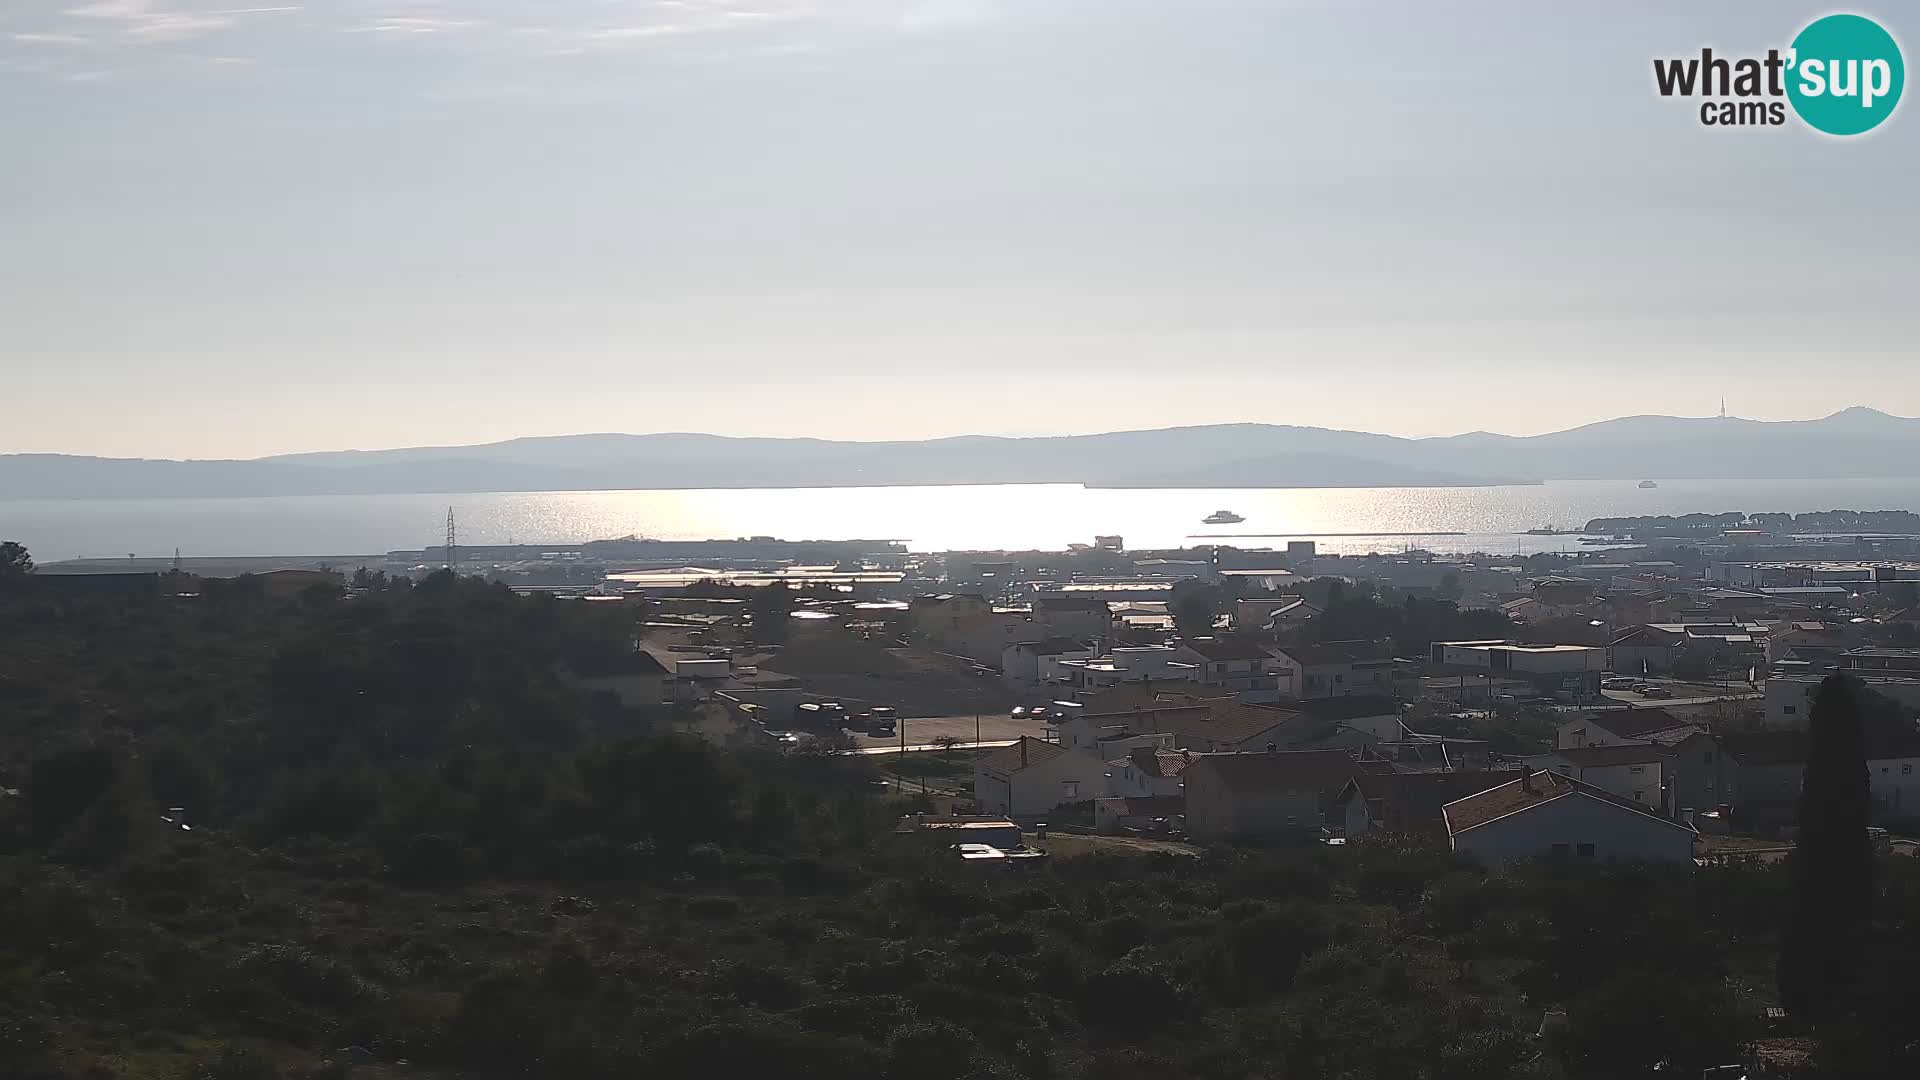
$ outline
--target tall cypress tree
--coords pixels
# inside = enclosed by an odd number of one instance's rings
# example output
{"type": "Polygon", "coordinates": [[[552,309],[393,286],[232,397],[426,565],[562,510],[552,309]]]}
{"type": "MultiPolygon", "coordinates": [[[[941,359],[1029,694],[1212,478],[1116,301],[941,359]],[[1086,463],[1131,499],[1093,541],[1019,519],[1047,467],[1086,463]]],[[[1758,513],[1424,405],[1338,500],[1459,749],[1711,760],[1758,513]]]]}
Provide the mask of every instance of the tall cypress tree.
{"type": "Polygon", "coordinates": [[[1849,676],[1833,675],[1822,681],[1812,705],[1807,755],[1799,813],[1799,835],[1793,859],[1794,883],[1790,913],[1782,934],[1778,979],[1783,1003],[1791,1013],[1818,1018],[1837,1009],[1858,975],[1872,906],[1874,856],[1868,833],[1871,805],[1860,688],[1849,676]]]}

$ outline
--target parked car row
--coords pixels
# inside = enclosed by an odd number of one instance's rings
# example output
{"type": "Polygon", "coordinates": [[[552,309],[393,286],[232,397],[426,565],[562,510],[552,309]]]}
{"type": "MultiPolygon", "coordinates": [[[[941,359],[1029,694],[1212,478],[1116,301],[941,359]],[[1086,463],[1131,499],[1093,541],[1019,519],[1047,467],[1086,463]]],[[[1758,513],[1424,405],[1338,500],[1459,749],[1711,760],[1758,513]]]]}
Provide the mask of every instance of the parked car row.
{"type": "Polygon", "coordinates": [[[1015,706],[1009,712],[1009,718],[1014,719],[1058,720],[1070,714],[1079,706],[1074,702],[1055,701],[1047,704],[1032,706],[1015,706]]]}
{"type": "Polygon", "coordinates": [[[856,734],[876,736],[890,736],[896,732],[896,712],[892,707],[879,706],[851,710],[845,705],[836,701],[804,702],[797,707],[796,713],[802,726],[819,733],[846,731],[856,734]]]}
{"type": "Polygon", "coordinates": [[[1628,677],[1616,676],[1603,679],[1600,685],[1602,690],[1623,691],[1636,693],[1645,697],[1658,698],[1670,698],[1675,695],[1671,689],[1653,684],[1645,680],[1628,677]]]}

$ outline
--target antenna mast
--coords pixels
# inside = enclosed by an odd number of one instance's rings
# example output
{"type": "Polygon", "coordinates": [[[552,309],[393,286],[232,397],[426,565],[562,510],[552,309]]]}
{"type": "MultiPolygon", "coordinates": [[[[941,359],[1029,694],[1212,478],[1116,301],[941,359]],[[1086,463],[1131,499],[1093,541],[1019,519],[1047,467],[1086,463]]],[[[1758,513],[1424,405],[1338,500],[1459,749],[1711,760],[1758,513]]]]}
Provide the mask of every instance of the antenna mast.
{"type": "Polygon", "coordinates": [[[446,550],[446,568],[451,571],[454,567],[457,542],[457,535],[454,509],[450,506],[447,513],[445,546],[446,550]]]}

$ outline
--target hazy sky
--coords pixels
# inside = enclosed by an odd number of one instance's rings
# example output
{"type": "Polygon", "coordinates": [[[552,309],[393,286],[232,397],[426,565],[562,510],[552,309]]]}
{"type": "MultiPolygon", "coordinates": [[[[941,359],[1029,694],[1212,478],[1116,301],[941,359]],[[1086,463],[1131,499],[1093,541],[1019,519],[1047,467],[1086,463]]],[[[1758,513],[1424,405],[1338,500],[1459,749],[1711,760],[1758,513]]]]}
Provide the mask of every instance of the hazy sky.
{"type": "MultiPolygon", "coordinates": [[[[1652,92],[1651,57],[1781,47],[1826,4],[1378,4],[1268,0],[307,0],[0,0],[0,449],[188,457],[479,441],[529,434],[674,430],[857,437],[1066,432],[1246,420],[1429,434],[1485,429],[1528,434],[1624,413],[1667,412],[1801,418],[1859,403],[1920,415],[1916,101],[1868,138],[1830,141],[1800,128],[1703,129],[1693,106],[1652,92]]],[[[1883,3],[1877,13],[1915,56],[1920,10],[1883,3]]]]}

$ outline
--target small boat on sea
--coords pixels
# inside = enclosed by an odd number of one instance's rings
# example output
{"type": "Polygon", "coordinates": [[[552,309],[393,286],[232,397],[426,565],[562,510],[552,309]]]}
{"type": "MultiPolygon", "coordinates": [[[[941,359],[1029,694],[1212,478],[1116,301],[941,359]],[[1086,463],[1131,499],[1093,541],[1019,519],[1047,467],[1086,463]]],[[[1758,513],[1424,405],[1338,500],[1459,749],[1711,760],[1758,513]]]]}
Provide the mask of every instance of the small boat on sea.
{"type": "Polygon", "coordinates": [[[1637,486],[1641,489],[1654,489],[1658,487],[1657,483],[1651,480],[1641,480],[1637,486]]]}
{"type": "Polygon", "coordinates": [[[1204,524],[1235,524],[1245,521],[1245,517],[1224,509],[1215,511],[1203,519],[1204,524]]]}

